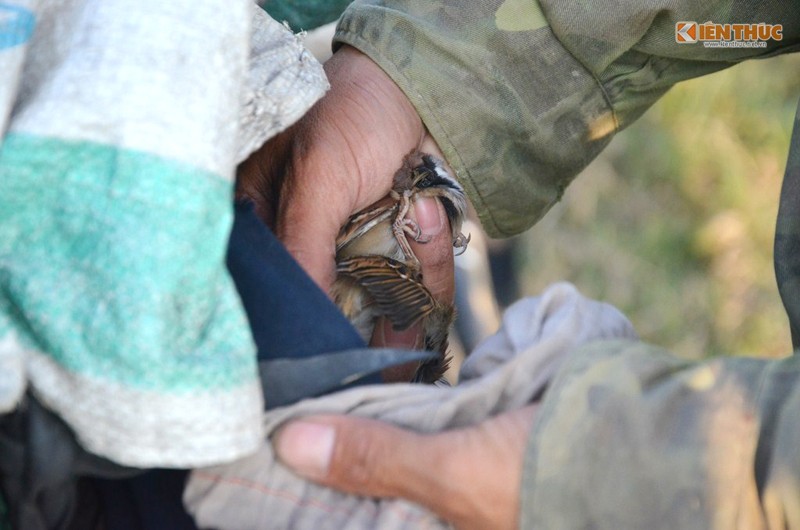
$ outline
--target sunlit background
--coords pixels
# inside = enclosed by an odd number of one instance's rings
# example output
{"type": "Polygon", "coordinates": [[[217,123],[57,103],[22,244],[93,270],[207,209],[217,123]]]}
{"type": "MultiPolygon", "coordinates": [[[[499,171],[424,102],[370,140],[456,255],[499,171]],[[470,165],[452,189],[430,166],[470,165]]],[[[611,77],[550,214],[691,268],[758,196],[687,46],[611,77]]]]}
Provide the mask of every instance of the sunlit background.
{"type": "Polygon", "coordinates": [[[783,356],[792,350],[787,322],[776,288],[772,258],[775,218],[794,116],[800,94],[800,55],[744,63],[728,70],[677,85],[629,129],[619,134],[608,149],[572,183],[564,198],[537,226],[519,238],[514,260],[522,294],[534,294],[553,281],[564,279],[574,282],[586,295],[613,303],[625,312],[645,340],[667,347],[679,355],[694,358],[717,354],[783,356]]]}

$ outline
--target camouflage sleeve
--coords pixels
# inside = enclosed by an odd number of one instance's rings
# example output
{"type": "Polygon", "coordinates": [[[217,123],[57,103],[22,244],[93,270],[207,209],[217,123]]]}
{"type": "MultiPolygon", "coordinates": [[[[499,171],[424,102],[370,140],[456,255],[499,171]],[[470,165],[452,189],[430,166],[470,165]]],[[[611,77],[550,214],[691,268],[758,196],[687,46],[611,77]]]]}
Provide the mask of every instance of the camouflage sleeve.
{"type": "Polygon", "coordinates": [[[586,345],[562,369],[546,395],[529,443],[524,470],[521,528],[571,529],[576,528],[718,529],[739,528],[800,528],[800,429],[800,356],[774,361],[739,358],[721,358],[698,363],[686,362],[655,348],[638,343],[618,341],[586,345]]]}
{"type": "Polygon", "coordinates": [[[613,134],[636,119],[675,82],[714,71],[750,57],[761,57],[797,48],[800,41],[800,3],[718,0],[711,2],[645,0],[638,2],[570,2],[523,0],[362,0],[354,2],[341,18],[335,40],[356,47],[376,61],[406,93],[462,181],[488,232],[494,236],[510,236],[531,226],[559,199],[568,183],[609,142],[613,134]],[[782,41],[770,41],[765,48],[707,48],[700,44],[677,44],[676,22],[693,20],[723,23],[783,23],[782,41]]]}

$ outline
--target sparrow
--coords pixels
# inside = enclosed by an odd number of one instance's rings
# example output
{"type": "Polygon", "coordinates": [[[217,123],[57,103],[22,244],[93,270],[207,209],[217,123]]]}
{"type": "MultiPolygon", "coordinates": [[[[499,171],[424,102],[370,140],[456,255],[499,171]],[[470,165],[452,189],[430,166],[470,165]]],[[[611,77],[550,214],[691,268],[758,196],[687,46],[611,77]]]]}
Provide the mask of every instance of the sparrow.
{"type": "Polygon", "coordinates": [[[440,200],[449,221],[453,245],[459,254],[465,251],[470,239],[460,232],[466,215],[467,203],[463,188],[445,168],[444,163],[434,156],[415,150],[406,156],[401,167],[394,175],[392,189],[387,196],[349,218],[340,231],[336,241],[336,278],[331,289],[332,298],[365,340],[369,341],[379,317],[385,316],[396,330],[404,330],[421,320],[424,349],[438,354],[438,358],[421,363],[417,368],[412,381],[430,383],[439,381],[449,365],[448,349],[448,331],[455,317],[454,306],[437,302],[422,281],[421,263],[409,245],[409,238],[420,243],[429,242],[415,221],[408,216],[413,200],[422,197],[432,197],[440,200]]]}

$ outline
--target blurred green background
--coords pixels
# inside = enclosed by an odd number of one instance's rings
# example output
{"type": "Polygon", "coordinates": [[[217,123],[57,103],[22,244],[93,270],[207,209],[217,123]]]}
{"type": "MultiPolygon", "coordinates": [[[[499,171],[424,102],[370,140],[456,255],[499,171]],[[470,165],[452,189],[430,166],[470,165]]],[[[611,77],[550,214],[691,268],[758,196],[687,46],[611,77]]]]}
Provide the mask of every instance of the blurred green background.
{"type": "Polygon", "coordinates": [[[609,147],[569,188],[563,200],[532,230],[520,237],[516,262],[523,294],[536,294],[550,282],[565,279],[575,283],[584,294],[615,304],[630,317],[642,338],[690,358],[721,354],[777,357],[790,353],[791,345],[788,326],[775,283],[772,259],[775,217],[794,116],[800,94],[800,54],[751,62],[676,86],[635,124],[618,135],[609,147]]]}

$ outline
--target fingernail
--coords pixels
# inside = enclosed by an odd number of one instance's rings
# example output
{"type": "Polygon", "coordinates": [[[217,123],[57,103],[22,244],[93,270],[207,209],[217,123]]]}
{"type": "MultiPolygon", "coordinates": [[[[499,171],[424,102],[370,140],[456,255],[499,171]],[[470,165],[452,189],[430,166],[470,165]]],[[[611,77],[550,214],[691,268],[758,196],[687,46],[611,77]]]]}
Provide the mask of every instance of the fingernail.
{"type": "Polygon", "coordinates": [[[299,474],[311,478],[320,478],[326,476],[328,471],[335,441],[335,429],[329,425],[298,420],[291,422],[280,428],[274,440],[274,447],[277,455],[280,460],[299,474]]]}
{"type": "Polygon", "coordinates": [[[440,233],[444,225],[444,220],[436,199],[432,197],[417,197],[414,202],[414,211],[416,221],[423,235],[428,236],[434,236],[440,233]]]}

